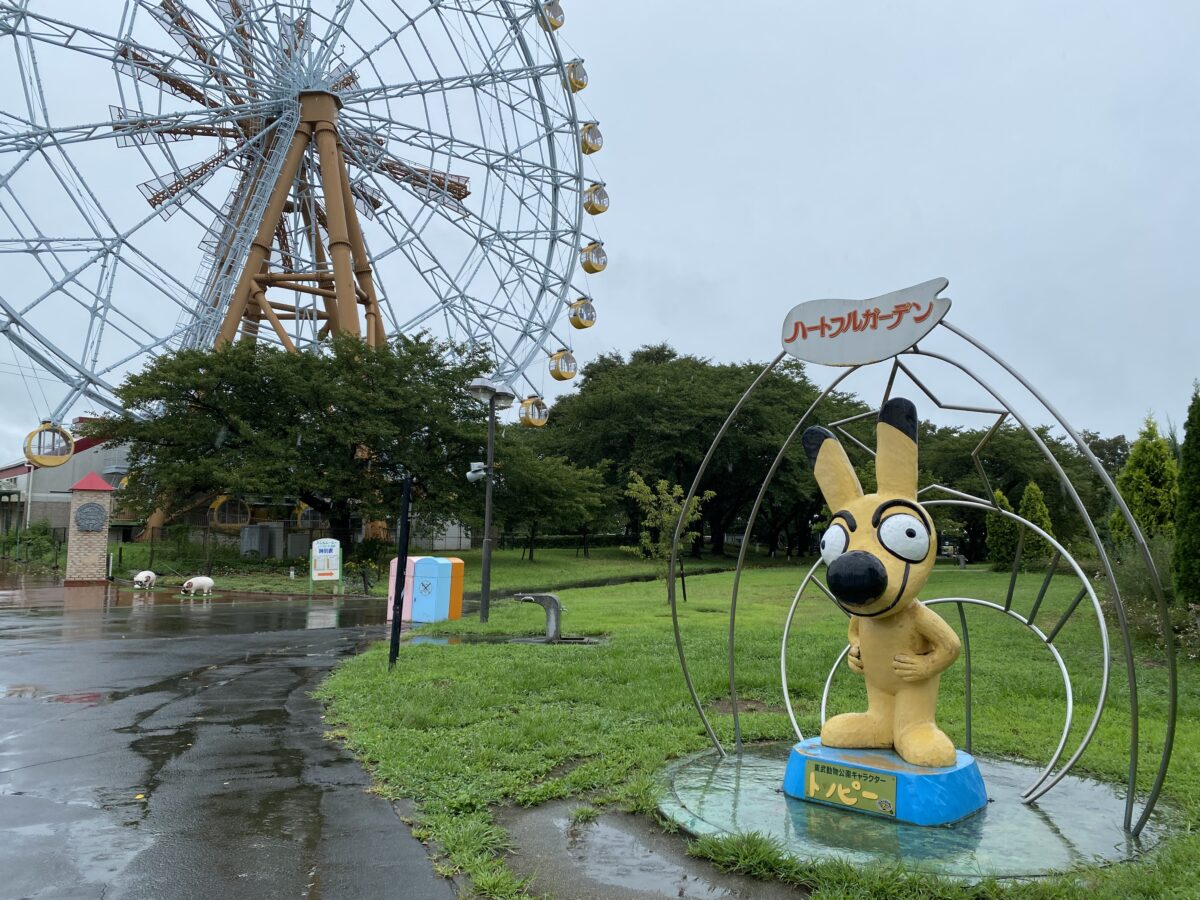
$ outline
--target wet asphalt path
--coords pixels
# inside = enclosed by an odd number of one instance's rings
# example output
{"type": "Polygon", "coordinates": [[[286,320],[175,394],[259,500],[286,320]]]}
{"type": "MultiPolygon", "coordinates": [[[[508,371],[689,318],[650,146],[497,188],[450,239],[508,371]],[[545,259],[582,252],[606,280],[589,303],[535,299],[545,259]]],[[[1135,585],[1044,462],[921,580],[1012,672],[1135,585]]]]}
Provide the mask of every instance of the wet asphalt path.
{"type": "Polygon", "coordinates": [[[388,801],[366,792],[370,781],[356,761],[337,745],[324,740],[320,705],[308,696],[337,660],[383,634],[381,602],[219,597],[211,602],[181,603],[163,592],[149,598],[118,589],[25,586],[0,574],[0,898],[276,898],[400,897],[411,900],[454,898],[452,883],[435,876],[421,844],[412,838],[388,801]]]}

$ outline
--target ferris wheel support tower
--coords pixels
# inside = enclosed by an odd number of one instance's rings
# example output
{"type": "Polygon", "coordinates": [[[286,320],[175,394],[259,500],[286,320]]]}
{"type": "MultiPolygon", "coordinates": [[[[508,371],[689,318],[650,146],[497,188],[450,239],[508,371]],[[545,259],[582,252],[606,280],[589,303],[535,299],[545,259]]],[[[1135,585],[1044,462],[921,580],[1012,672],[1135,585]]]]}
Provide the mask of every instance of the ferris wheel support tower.
{"type": "Polygon", "coordinates": [[[268,320],[285,349],[297,350],[281,321],[306,314],[326,320],[321,332],[361,334],[357,305],[365,306],[366,344],[378,347],[386,338],[368,254],[352,196],[349,176],[337,128],[341,100],[331,92],[300,92],[300,122],[293,135],[267,207],[258,227],[248,256],[217,337],[217,346],[233,342],[240,326],[244,338],[255,339],[262,318],[268,320]],[[325,230],[328,236],[328,253],[314,240],[315,270],[269,273],[268,266],[280,220],[287,208],[293,187],[310,144],[315,146],[319,162],[318,173],[324,200],[325,230]],[[302,311],[291,305],[270,301],[265,292],[272,287],[322,296],[325,312],[302,311]]]}

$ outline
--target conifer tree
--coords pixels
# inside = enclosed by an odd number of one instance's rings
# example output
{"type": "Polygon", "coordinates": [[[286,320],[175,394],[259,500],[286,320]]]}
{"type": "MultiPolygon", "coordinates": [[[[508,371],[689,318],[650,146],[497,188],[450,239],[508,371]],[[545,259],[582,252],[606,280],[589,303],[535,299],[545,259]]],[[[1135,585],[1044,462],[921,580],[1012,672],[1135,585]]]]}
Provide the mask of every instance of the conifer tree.
{"type": "MultiPolygon", "coordinates": [[[[1018,524],[1006,516],[991,513],[986,519],[986,543],[989,559],[995,569],[1004,569],[1010,567],[1014,560],[1018,536],[1018,524]]],[[[1011,513],[1013,509],[1004,493],[998,489],[994,491],[995,504],[1001,509],[1011,513]]]]}
{"type": "Polygon", "coordinates": [[[1200,381],[1194,384],[1185,427],[1178,481],[1178,495],[1175,518],[1175,542],[1172,561],[1177,599],[1187,603],[1200,604],[1200,381]]]}
{"type": "MultiPolygon", "coordinates": [[[[1044,493],[1036,482],[1030,481],[1025,488],[1020,502],[1019,513],[1021,517],[1053,536],[1053,531],[1049,511],[1045,501],[1044,493]]],[[[1024,560],[1035,562],[1049,560],[1052,552],[1049,543],[1032,531],[1027,531],[1023,551],[1024,560]]]]}
{"type": "MultiPolygon", "coordinates": [[[[1138,437],[1132,446],[1129,457],[1116,480],[1116,485],[1145,537],[1150,538],[1160,535],[1169,536],[1173,534],[1178,492],[1178,466],[1167,440],[1160,435],[1156,422],[1148,415],[1138,437]]],[[[1110,533],[1115,544],[1130,540],[1132,535],[1119,510],[1114,510],[1109,519],[1110,533]]]]}

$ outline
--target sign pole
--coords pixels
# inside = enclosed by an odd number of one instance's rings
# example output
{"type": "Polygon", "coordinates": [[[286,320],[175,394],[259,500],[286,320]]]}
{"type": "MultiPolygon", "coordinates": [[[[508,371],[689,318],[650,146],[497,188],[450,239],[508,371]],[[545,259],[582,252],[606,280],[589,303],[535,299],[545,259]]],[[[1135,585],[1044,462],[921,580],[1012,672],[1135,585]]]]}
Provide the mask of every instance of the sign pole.
{"type": "Polygon", "coordinates": [[[397,524],[397,569],[393,589],[393,595],[389,599],[392,605],[392,620],[388,667],[390,672],[394,667],[398,656],[405,580],[407,565],[409,537],[409,515],[411,499],[412,475],[405,475],[399,520],[397,524]]]}

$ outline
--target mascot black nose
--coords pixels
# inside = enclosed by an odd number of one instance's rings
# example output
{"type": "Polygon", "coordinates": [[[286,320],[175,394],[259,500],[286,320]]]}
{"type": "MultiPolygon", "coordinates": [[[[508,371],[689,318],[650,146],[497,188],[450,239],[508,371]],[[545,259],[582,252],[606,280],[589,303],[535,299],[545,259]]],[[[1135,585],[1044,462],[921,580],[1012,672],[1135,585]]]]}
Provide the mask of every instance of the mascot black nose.
{"type": "Polygon", "coordinates": [[[854,606],[867,604],[880,596],[886,588],[888,579],[886,570],[881,562],[873,554],[863,551],[850,551],[837,558],[828,568],[828,585],[833,594],[844,604],[854,606]]]}

